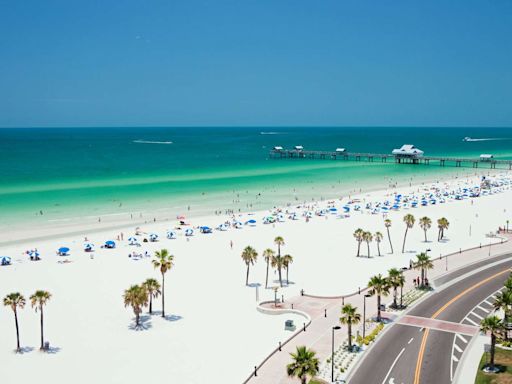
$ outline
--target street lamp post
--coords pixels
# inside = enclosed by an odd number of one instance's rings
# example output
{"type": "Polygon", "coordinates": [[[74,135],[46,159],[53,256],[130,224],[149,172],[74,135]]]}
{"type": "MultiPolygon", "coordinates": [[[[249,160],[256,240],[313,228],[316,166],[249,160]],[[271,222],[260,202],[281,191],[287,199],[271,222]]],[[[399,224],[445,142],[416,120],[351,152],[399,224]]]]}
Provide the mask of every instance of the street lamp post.
{"type": "Polygon", "coordinates": [[[366,298],[367,298],[372,296],[369,294],[365,294],[363,300],[363,340],[365,337],[365,333],[366,311],[366,298]]]}
{"type": "Polygon", "coordinates": [[[341,329],[341,327],[337,325],[332,327],[332,344],[331,363],[331,382],[334,382],[334,331],[337,330],[341,329]]]}

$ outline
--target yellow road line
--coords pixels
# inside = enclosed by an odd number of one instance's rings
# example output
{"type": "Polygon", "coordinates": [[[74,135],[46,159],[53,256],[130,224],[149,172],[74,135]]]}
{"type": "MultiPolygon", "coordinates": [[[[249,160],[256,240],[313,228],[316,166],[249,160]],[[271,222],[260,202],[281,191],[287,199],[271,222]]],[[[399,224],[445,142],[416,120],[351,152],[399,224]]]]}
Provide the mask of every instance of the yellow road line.
{"type": "MultiPolygon", "coordinates": [[[[497,277],[503,274],[510,272],[509,267],[507,269],[493,275],[477,283],[463,291],[454,297],[437,310],[431,317],[431,319],[435,319],[438,316],[452,304],[468,293],[484,284],[497,277]]],[[[422,339],[419,352],[416,366],[414,384],[420,384],[421,368],[424,354],[426,346],[426,342],[429,334],[429,329],[426,329],[422,339]]]]}

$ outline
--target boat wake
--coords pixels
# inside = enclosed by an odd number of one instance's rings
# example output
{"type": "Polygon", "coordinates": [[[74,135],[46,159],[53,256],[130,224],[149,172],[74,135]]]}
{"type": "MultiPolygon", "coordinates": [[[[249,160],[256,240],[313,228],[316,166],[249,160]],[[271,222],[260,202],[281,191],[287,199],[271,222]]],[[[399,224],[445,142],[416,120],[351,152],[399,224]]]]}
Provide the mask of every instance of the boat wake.
{"type": "Polygon", "coordinates": [[[285,134],[285,132],[260,132],[260,135],[276,135],[285,134]]]}
{"type": "Polygon", "coordinates": [[[463,140],[463,141],[468,142],[472,142],[489,141],[499,141],[508,140],[512,140],[512,138],[477,138],[465,137],[463,140]]]}
{"type": "Polygon", "coordinates": [[[157,141],[139,140],[133,140],[133,143],[151,144],[173,144],[173,142],[171,141],[157,141]]]}

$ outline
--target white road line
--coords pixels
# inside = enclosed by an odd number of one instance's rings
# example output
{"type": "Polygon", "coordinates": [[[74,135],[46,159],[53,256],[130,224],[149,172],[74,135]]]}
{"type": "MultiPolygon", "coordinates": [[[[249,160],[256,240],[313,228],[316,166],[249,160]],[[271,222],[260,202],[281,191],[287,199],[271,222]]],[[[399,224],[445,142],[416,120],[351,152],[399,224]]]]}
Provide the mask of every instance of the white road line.
{"type": "Polygon", "coordinates": [[[489,313],[490,311],[490,309],[486,309],[482,307],[479,305],[478,306],[477,304],[476,309],[478,309],[486,313],[489,313]]]}
{"type": "Polygon", "coordinates": [[[491,306],[493,306],[493,303],[488,301],[489,300],[484,300],[483,303],[485,303],[491,306]]]}
{"type": "Polygon", "coordinates": [[[456,344],[454,344],[454,348],[460,353],[464,351],[456,344]]]}
{"type": "Polygon", "coordinates": [[[417,331],[422,332],[424,331],[424,328],[421,328],[417,331]]]}
{"type": "Polygon", "coordinates": [[[461,335],[460,334],[456,334],[456,336],[460,338],[463,342],[467,344],[467,340],[461,335]]]}
{"type": "Polygon", "coordinates": [[[484,319],[483,318],[483,317],[474,312],[471,312],[470,315],[472,315],[479,319],[480,320],[484,319]]]}
{"type": "Polygon", "coordinates": [[[452,360],[456,362],[458,362],[459,361],[456,356],[452,355],[452,360]]]}
{"type": "Polygon", "coordinates": [[[411,338],[408,343],[409,344],[415,339],[413,338],[411,338]]]}
{"type": "Polygon", "coordinates": [[[405,348],[402,348],[402,349],[395,359],[390,368],[383,381],[382,380],[382,384],[386,384],[386,382],[392,370],[396,364],[398,360],[405,350],[405,348]]]}
{"type": "Polygon", "coordinates": [[[478,324],[474,321],[467,317],[464,319],[464,320],[476,326],[478,326],[478,324]]]}

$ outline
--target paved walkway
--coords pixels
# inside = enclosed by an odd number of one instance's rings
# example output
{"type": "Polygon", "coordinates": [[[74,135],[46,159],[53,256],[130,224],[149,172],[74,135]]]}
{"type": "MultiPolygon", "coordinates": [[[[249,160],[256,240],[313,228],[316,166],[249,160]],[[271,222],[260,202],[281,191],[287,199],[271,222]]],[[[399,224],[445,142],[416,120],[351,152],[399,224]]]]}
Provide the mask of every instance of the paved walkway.
{"type": "MultiPolygon", "coordinates": [[[[311,323],[306,330],[301,332],[272,356],[258,369],[256,377],[252,376],[248,383],[273,383],[290,384],[297,382],[287,377],[285,367],[290,361],[290,353],[295,351],[297,346],[304,345],[316,351],[317,356],[321,362],[331,355],[332,339],[332,326],[339,325],[340,310],[343,303],[349,303],[357,307],[362,316],[363,309],[364,291],[344,298],[319,298],[304,296],[298,296],[290,299],[285,303],[281,304],[280,308],[289,309],[293,308],[306,312],[312,319],[311,323]]],[[[512,252],[512,241],[506,241],[500,244],[492,245],[490,251],[488,245],[454,254],[448,256],[448,264],[445,257],[434,259],[434,269],[428,272],[429,280],[433,281],[452,271],[476,262],[491,258],[504,253],[512,252]]],[[[413,280],[418,276],[418,271],[408,269],[404,274],[406,281],[404,288],[404,293],[414,288],[413,280]]],[[[376,297],[366,298],[366,314],[368,318],[376,315],[376,297]]],[[[335,331],[335,350],[347,337],[347,328],[343,325],[341,330],[335,331]]],[[[391,295],[382,302],[391,302],[391,295]]],[[[273,303],[268,303],[267,308],[273,308],[273,303]]],[[[357,330],[362,333],[362,323],[357,330]]],[[[255,362],[256,366],[262,362],[255,362]]],[[[511,235],[505,235],[510,239],[511,235]]],[[[444,282],[444,278],[438,280],[444,282]]]]}

